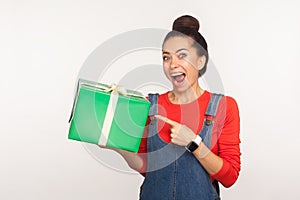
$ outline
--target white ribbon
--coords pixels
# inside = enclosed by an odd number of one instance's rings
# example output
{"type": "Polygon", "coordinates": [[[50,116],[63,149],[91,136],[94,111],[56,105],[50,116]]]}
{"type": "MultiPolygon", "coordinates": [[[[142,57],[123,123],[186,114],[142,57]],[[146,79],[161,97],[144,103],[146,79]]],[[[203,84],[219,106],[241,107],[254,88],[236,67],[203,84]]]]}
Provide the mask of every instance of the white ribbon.
{"type": "Polygon", "coordinates": [[[106,112],[105,118],[104,119],[102,128],[100,136],[98,143],[100,145],[104,145],[104,147],[107,143],[110,131],[111,126],[114,118],[114,115],[116,108],[119,96],[119,95],[116,91],[112,91],[106,112]]]}

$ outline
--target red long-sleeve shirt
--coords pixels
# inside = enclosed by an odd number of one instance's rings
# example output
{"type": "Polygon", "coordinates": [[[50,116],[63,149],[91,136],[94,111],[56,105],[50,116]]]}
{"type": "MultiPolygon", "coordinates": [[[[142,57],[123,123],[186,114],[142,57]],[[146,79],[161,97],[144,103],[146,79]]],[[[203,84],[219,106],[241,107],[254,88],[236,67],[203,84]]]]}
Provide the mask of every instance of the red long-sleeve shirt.
{"type": "MultiPolygon", "coordinates": [[[[239,137],[240,127],[239,113],[236,101],[230,97],[226,96],[221,99],[217,113],[217,117],[214,119],[215,123],[213,130],[212,138],[210,147],[211,151],[223,159],[223,165],[219,172],[210,176],[212,181],[216,178],[219,182],[226,187],[229,187],[234,184],[238,177],[240,169],[240,146],[239,148],[240,141],[239,137]]],[[[205,112],[209,102],[211,93],[206,91],[196,100],[187,104],[173,104],[168,97],[168,92],[158,96],[158,114],[185,125],[198,134],[202,127],[205,116],[205,112]]],[[[158,122],[158,134],[163,141],[170,142],[170,126],[160,120],[158,122]]],[[[147,128],[145,128],[145,135],[142,140],[139,150],[139,153],[147,153],[147,128]]],[[[147,167],[145,158],[144,161],[142,172],[147,167]]]]}

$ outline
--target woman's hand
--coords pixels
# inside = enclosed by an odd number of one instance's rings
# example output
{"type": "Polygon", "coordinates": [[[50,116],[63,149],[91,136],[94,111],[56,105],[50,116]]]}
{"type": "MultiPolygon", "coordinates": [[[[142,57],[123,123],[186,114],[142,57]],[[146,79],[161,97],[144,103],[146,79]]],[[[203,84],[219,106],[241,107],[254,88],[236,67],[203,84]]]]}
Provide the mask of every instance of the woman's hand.
{"type": "Polygon", "coordinates": [[[188,127],[177,122],[169,119],[160,115],[155,115],[155,117],[171,125],[171,130],[170,128],[171,134],[171,142],[178,145],[182,146],[186,146],[189,143],[196,138],[196,134],[189,128],[188,127]]]}
{"type": "MultiPolygon", "coordinates": [[[[223,164],[223,159],[220,157],[211,152],[209,148],[202,142],[201,141],[200,145],[193,153],[198,161],[199,161],[209,174],[216,174],[222,168],[223,164]]],[[[162,116],[158,115],[155,115],[155,117],[171,125],[171,139],[172,143],[183,146],[185,146],[191,141],[196,138],[195,134],[191,129],[186,126],[162,116]]]]}
{"type": "Polygon", "coordinates": [[[112,147],[110,147],[102,145],[98,145],[100,148],[112,150],[122,155],[127,154],[133,154],[133,152],[131,152],[124,150],[112,147]]]}
{"type": "Polygon", "coordinates": [[[100,148],[109,149],[114,151],[120,154],[126,161],[130,168],[131,168],[139,172],[145,172],[145,169],[143,169],[144,163],[143,165],[144,161],[143,154],[142,156],[138,155],[138,153],[128,151],[116,148],[109,147],[101,145],[98,145],[100,148]]]}

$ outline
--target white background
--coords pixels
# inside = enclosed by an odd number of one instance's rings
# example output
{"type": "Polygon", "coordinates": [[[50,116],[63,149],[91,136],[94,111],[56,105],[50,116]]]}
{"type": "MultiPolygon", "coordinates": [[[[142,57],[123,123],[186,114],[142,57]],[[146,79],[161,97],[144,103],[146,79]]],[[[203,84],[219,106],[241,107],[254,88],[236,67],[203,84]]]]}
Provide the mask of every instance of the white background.
{"type": "Polygon", "coordinates": [[[173,20],[184,13],[196,16],[201,21],[201,31],[208,41],[210,55],[222,78],[226,94],[234,97],[239,105],[241,118],[242,160],[242,168],[240,176],[235,185],[229,189],[222,189],[222,199],[273,199],[300,199],[298,188],[300,175],[299,171],[300,165],[299,157],[300,141],[298,126],[299,122],[300,101],[298,76],[300,64],[299,58],[300,48],[300,17],[298,1],[287,0],[243,1],[234,0],[220,1],[138,1],[85,1],[81,0],[45,1],[30,0],[26,1],[1,1],[0,2],[0,93],[0,131],[1,135],[0,146],[0,199],[68,199],[72,200],[87,199],[137,199],[142,177],[137,174],[125,174],[107,168],[93,158],[80,143],[67,139],[69,113],[73,99],[74,85],[81,66],[92,51],[102,43],[116,34],[140,28],[157,28],[170,29],[173,20]]]}

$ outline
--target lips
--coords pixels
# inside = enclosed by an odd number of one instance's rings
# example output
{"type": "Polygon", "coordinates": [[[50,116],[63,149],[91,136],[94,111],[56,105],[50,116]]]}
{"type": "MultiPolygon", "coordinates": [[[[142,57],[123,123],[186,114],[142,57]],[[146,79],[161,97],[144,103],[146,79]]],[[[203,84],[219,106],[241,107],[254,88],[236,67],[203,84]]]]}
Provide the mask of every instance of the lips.
{"type": "Polygon", "coordinates": [[[184,80],[186,76],[186,74],[185,73],[177,72],[179,73],[175,73],[171,74],[171,76],[175,82],[180,83],[182,83],[184,80]]]}

